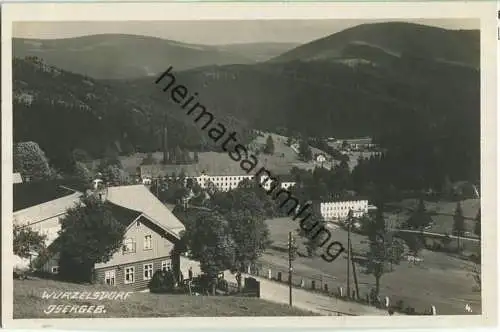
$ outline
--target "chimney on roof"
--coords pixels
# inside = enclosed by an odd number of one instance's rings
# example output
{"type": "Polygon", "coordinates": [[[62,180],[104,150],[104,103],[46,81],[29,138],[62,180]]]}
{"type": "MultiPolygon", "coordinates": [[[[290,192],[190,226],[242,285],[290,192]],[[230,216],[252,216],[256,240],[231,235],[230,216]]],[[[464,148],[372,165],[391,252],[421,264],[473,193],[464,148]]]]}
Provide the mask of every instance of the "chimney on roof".
{"type": "Polygon", "coordinates": [[[169,161],[168,144],[167,137],[168,139],[167,125],[166,121],[166,117],[165,115],[163,126],[162,149],[163,147],[163,164],[167,164],[169,161]]]}
{"type": "Polygon", "coordinates": [[[106,200],[107,194],[107,187],[101,178],[100,179],[101,175],[102,174],[98,173],[97,178],[92,181],[93,185],[93,191],[95,196],[100,200],[104,202],[106,200]]]}
{"type": "Polygon", "coordinates": [[[104,186],[100,189],[100,190],[96,192],[97,196],[98,197],[100,201],[105,202],[107,200],[108,188],[104,186]]]}

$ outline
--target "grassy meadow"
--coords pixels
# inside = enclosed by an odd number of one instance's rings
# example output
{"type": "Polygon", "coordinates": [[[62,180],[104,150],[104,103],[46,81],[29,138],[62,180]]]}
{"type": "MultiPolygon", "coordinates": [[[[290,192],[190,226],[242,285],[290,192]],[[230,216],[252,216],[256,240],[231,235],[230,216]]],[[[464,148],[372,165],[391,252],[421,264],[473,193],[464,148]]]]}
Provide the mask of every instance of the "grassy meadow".
{"type": "Polygon", "coordinates": [[[53,318],[107,318],[162,317],[201,317],[224,316],[314,316],[314,313],[297,309],[284,304],[279,304],[255,298],[228,296],[199,296],[160,294],[151,294],[147,292],[136,292],[124,300],[92,300],[42,299],[43,291],[52,292],[76,292],[121,291],[114,287],[99,285],[83,285],[43,279],[32,279],[30,280],[14,280],[14,305],[13,309],[14,319],[53,318]],[[48,311],[49,305],[87,305],[104,306],[106,312],[101,314],[55,313],[47,314],[43,311],[48,311]]]}

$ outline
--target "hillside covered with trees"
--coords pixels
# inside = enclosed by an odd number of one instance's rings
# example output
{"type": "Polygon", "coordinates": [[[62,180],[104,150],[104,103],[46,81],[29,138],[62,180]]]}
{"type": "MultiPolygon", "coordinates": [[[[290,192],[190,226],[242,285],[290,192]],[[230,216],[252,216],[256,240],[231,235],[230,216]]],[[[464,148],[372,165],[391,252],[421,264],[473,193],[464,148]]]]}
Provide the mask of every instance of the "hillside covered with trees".
{"type": "MultiPolygon", "coordinates": [[[[176,83],[185,85],[190,95],[199,93],[197,100],[213,113],[217,120],[239,134],[239,142],[248,142],[254,129],[317,140],[327,137],[370,137],[386,151],[383,155],[363,164],[364,173],[375,175],[378,181],[404,189],[441,187],[445,180],[478,182],[480,171],[480,73],[478,69],[479,45],[479,31],[455,31],[407,23],[394,22],[363,25],[340,32],[298,47],[268,62],[244,65],[210,66],[175,72],[176,83]]],[[[64,168],[67,157],[75,148],[83,149],[94,157],[100,157],[109,146],[123,153],[161,151],[164,129],[166,125],[168,146],[200,151],[221,148],[212,145],[209,138],[193,126],[192,119],[179,112],[179,106],[170,101],[170,96],[155,87],[153,78],[100,81],[45,66],[35,61],[14,59],[14,141],[33,141],[38,143],[49,159],[59,168],[64,168]]]]}
{"type": "MultiPolygon", "coordinates": [[[[82,150],[91,158],[102,158],[110,149],[122,154],[163,150],[164,128],[167,128],[167,143],[170,150],[186,149],[197,151],[211,150],[218,148],[195,126],[190,118],[173,113],[178,111],[159,90],[154,96],[143,96],[139,94],[127,94],[127,90],[123,89],[118,86],[69,72],[47,65],[40,59],[35,58],[21,59],[15,58],[13,62],[13,90],[14,142],[34,141],[39,144],[53,166],[60,171],[66,171],[73,168],[73,151],[82,150]]],[[[240,129],[243,136],[248,133],[245,129],[240,129]]],[[[233,128],[238,129],[239,123],[234,123],[233,128]]]]}

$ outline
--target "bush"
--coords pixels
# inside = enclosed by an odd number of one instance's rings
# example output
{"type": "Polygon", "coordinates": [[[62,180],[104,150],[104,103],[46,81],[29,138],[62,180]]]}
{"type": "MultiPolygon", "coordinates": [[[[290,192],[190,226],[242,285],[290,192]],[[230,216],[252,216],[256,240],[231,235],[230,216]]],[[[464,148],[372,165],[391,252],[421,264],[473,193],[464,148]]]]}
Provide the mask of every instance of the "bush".
{"type": "Polygon", "coordinates": [[[223,279],[219,279],[217,283],[217,289],[219,289],[223,291],[226,291],[227,293],[229,286],[227,281],[223,279]]]}
{"type": "Polygon", "coordinates": [[[415,315],[415,308],[413,307],[409,307],[408,305],[404,311],[406,314],[411,315],[415,315]]]}
{"type": "Polygon", "coordinates": [[[151,293],[171,293],[175,292],[175,276],[172,271],[168,271],[158,270],[154,274],[151,280],[148,284],[148,287],[151,293]]]}
{"type": "Polygon", "coordinates": [[[395,309],[398,311],[402,311],[404,307],[404,302],[403,300],[399,300],[396,302],[395,309]]]}

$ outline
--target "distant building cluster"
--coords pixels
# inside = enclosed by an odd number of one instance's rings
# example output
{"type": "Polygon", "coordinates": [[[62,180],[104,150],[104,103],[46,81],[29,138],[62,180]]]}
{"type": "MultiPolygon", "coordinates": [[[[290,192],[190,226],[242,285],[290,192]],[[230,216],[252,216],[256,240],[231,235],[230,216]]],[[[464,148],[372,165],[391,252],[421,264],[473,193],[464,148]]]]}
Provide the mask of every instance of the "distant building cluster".
{"type": "Polygon", "coordinates": [[[369,150],[377,147],[377,145],[373,143],[372,138],[368,137],[364,137],[362,138],[342,139],[328,138],[327,140],[330,145],[335,148],[342,151],[360,151],[369,150]]]}

